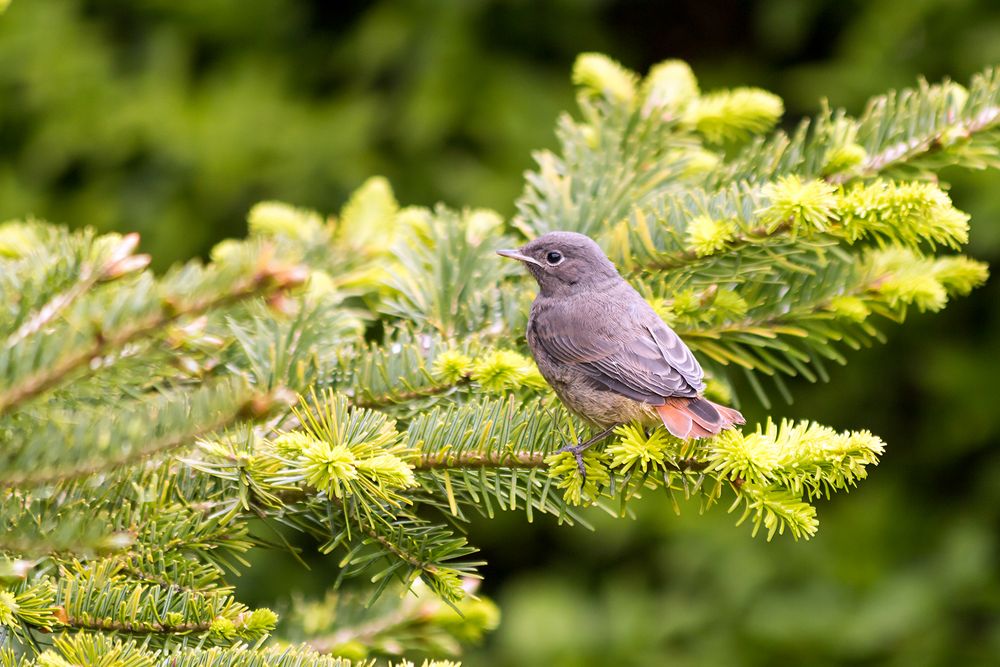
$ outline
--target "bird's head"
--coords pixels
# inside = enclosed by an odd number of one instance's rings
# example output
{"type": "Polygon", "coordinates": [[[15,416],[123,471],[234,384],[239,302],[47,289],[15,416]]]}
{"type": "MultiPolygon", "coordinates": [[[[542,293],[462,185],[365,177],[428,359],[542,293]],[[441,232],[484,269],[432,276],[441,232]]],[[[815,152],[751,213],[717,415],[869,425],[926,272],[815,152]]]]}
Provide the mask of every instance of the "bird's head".
{"type": "Polygon", "coordinates": [[[614,265],[592,239],[582,234],[561,231],[548,233],[533,240],[515,250],[497,250],[499,255],[523,262],[535,277],[543,294],[547,296],[567,295],[605,286],[620,277],[614,265]]]}

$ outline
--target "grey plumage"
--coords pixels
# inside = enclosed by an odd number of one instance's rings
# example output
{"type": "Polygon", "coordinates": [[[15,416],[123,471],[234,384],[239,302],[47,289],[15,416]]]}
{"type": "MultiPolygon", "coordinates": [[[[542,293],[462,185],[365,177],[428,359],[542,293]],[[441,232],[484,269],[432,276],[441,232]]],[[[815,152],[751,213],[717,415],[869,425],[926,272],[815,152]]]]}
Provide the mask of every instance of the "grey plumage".
{"type": "Polygon", "coordinates": [[[646,422],[662,421],[678,437],[698,437],[713,434],[743,420],[740,414],[699,397],[704,388],[702,368],[678,335],[667,326],[635,289],[624,280],[593,239],[572,232],[552,232],[534,240],[515,251],[499,251],[502,255],[525,262],[541,288],[532,306],[527,329],[527,340],[540,371],[568,408],[603,428],[637,419],[646,422]]]}

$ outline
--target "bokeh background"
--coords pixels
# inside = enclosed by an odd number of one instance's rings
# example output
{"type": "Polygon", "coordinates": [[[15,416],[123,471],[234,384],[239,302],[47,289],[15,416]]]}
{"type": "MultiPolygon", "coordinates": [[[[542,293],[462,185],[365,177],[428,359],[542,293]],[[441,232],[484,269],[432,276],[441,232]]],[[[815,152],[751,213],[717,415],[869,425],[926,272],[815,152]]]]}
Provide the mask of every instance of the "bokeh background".
{"type": "MultiPolygon", "coordinates": [[[[1000,4],[992,0],[744,0],[641,2],[499,0],[313,1],[277,0],[15,0],[0,22],[0,219],[29,216],[106,230],[138,230],[159,268],[206,252],[217,240],[245,232],[245,213],[254,201],[273,197],[330,213],[370,174],[389,176],[402,203],[488,206],[510,216],[533,149],[554,146],[553,120],[574,101],[568,73],[577,52],[599,50],[640,71],[665,58],[688,59],[704,88],[761,85],[785,98],[788,124],[817,109],[822,97],[857,114],[868,96],[914,83],[918,76],[961,80],[1000,60],[1000,4]]],[[[508,515],[470,529],[489,562],[485,589],[503,608],[503,624],[465,663],[484,666],[695,665],[1000,665],[1000,282],[996,279],[940,314],[914,316],[902,327],[886,326],[888,345],[854,354],[826,385],[793,384],[796,402],[772,408],[771,414],[813,419],[841,428],[871,428],[890,444],[882,463],[858,490],[820,505],[820,534],[808,543],[754,540],[723,511],[675,516],[664,498],[644,499],[633,522],[595,516],[596,533],[508,515]]],[[[956,204],[973,215],[970,254],[1000,267],[1000,174],[945,171],[956,204]]],[[[294,588],[316,589],[333,579],[330,564],[316,560],[311,572],[281,554],[271,554],[244,576],[239,591],[246,601],[270,605],[294,588]]]]}

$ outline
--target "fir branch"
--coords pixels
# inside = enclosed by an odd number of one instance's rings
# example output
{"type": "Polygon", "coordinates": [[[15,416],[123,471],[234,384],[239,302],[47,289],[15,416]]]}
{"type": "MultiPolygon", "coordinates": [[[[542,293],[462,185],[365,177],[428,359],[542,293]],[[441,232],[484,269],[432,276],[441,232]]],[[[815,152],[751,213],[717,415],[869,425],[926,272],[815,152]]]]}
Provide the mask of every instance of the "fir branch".
{"type": "Polygon", "coordinates": [[[28,337],[38,332],[56,318],[61,312],[85,293],[99,281],[119,277],[128,273],[145,269],[151,258],[147,255],[132,255],[140,237],[133,233],[122,238],[121,242],[110,250],[102,265],[95,267],[90,261],[80,266],[76,282],[66,290],[53,296],[45,305],[41,307],[16,330],[8,336],[4,346],[8,348],[12,348],[28,337]]]}
{"type": "Polygon", "coordinates": [[[138,579],[166,579],[186,589],[218,588],[223,574],[245,564],[240,555],[252,546],[245,521],[229,521],[199,512],[192,503],[219,499],[223,489],[210,477],[193,478],[188,469],[169,463],[147,466],[134,471],[121,469],[99,479],[60,484],[58,494],[51,494],[48,489],[11,492],[0,504],[0,550],[41,560],[48,556],[58,561],[103,557],[128,570],[144,573],[138,579]]]}
{"type": "Polygon", "coordinates": [[[194,316],[251,297],[283,289],[301,283],[304,274],[298,268],[264,264],[252,275],[239,278],[223,292],[192,300],[176,295],[166,295],[160,305],[142,317],[111,331],[96,330],[89,341],[71,353],[62,355],[50,365],[24,377],[17,378],[16,384],[8,381],[6,389],[0,389],[0,416],[8,413],[18,405],[61,383],[75,370],[138,338],[153,334],[170,323],[187,316],[194,316]]]}
{"type": "Polygon", "coordinates": [[[98,237],[89,229],[72,232],[64,228],[35,221],[9,221],[0,224],[0,291],[6,315],[0,325],[9,341],[24,339],[22,334],[36,332],[74,302],[100,279],[102,272],[118,265],[120,261],[133,262],[130,238],[111,234],[98,237]]]}
{"type": "MultiPolygon", "coordinates": [[[[380,596],[393,578],[408,586],[419,576],[443,601],[454,605],[467,596],[461,582],[468,577],[479,577],[475,569],[484,562],[466,560],[477,550],[447,526],[431,522],[408,513],[398,512],[393,515],[385,515],[381,520],[357,524],[361,527],[352,530],[348,517],[339,526],[327,520],[323,530],[329,536],[319,549],[325,554],[337,549],[346,549],[346,555],[339,561],[342,568],[341,577],[365,575],[377,584],[372,597],[380,596]]],[[[346,518],[357,511],[349,507],[349,502],[337,501],[346,518]]]]}
{"type": "Polygon", "coordinates": [[[182,623],[173,624],[154,622],[142,622],[127,620],[116,620],[108,618],[92,618],[67,616],[63,622],[64,626],[78,630],[105,631],[135,635],[157,635],[203,633],[208,632],[212,626],[212,621],[205,621],[198,623],[182,623]]]}
{"type": "Polygon", "coordinates": [[[974,76],[967,88],[948,81],[933,85],[921,80],[917,89],[906,89],[871,98],[860,118],[854,119],[842,110],[825,109],[814,118],[802,121],[791,136],[779,131],[768,139],[760,138],[712,175],[709,185],[718,186],[737,179],[764,182],[789,174],[826,179],[831,183],[842,184],[883,174],[908,173],[928,179],[945,166],[952,164],[974,168],[996,167],[998,138],[995,131],[1000,121],[1000,68],[994,67],[974,76]]]}
{"type": "MultiPolygon", "coordinates": [[[[492,468],[502,470],[514,468],[549,468],[548,456],[539,452],[506,452],[487,454],[467,453],[460,455],[453,455],[443,454],[435,456],[424,456],[414,467],[415,471],[436,470],[453,470],[487,468],[492,468]]],[[[670,464],[671,468],[678,471],[696,471],[703,470],[709,464],[695,459],[682,459],[670,464]]]]}
{"type": "Polygon", "coordinates": [[[511,244],[502,232],[503,221],[495,212],[484,210],[463,211],[460,215],[439,205],[433,212],[424,210],[409,210],[405,218],[405,232],[392,248],[396,263],[386,276],[384,288],[387,293],[378,306],[381,313],[433,331],[447,340],[481,331],[489,325],[491,317],[504,310],[503,301],[510,296],[498,287],[505,276],[512,275],[517,268],[495,262],[494,250],[511,244]]]}
{"type": "Polygon", "coordinates": [[[736,183],[715,191],[696,187],[666,192],[633,207],[627,218],[606,233],[609,253],[622,268],[643,280],[652,272],[664,272],[701,282],[747,281],[785,271],[809,270],[809,264],[837,245],[847,250],[868,245],[900,244],[916,248],[959,247],[968,240],[968,216],[954,207],[948,195],[934,184],[921,182],[897,183],[882,179],[839,189],[817,179],[805,180],[790,175],[768,183],[736,183]]]}
{"type": "Polygon", "coordinates": [[[452,516],[464,520],[466,508],[492,518],[497,509],[508,510],[523,509],[530,521],[535,511],[547,513],[569,523],[587,523],[555,491],[544,458],[564,443],[560,440],[582,431],[582,425],[575,421],[562,409],[552,409],[537,399],[524,401],[512,394],[504,398],[475,401],[461,405],[435,408],[416,416],[408,425],[407,436],[410,448],[419,453],[415,471],[426,493],[414,500],[427,503],[452,516]],[[527,467],[519,462],[531,462],[527,467]]]}
{"type": "Polygon", "coordinates": [[[337,368],[324,383],[329,387],[352,395],[351,402],[358,407],[369,408],[384,407],[445,392],[455,384],[457,379],[438,377],[433,370],[437,357],[451,347],[442,337],[429,335],[415,335],[405,332],[388,336],[381,342],[355,345],[341,349],[337,354],[338,362],[337,368]]]}
{"type": "Polygon", "coordinates": [[[258,414],[275,401],[272,395],[253,395],[244,380],[238,377],[227,381],[206,385],[193,392],[168,391],[154,400],[141,400],[122,405],[117,414],[96,416],[88,410],[52,416],[47,425],[20,434],[14,430],[11,446],[0,459],[4,460],[4,471],[0,476],[0,485],[11,487],[35,486],[85,477],[158,456],[192,443],[199,437],[222,428],[250,414],[258,414]],[[71,440],[74,446],[52,455],[49,449],[51,442],[61,437],[71,440]],[[143,423],[149,430],[140,437],[136,432],[137,423],[143,423]],[[20,443],[15,435],[23,435],[20,443]]]}
{"type": "Polygon", "coordinates": [[[62,609],[62,624],[67,627],[82,630],[103,630],[148,636],[161,644],[172,635],[200,635],[200,640],[211,645],[233,645],[242,640],[254,641],[263,637],[273,628],[278,617],[267,608],[252,611],[221,592],[183,592],[131,582],[122,576],[120,566],[112,561],[103,561],[93,564],[72,566],[61,574],[55,593],[54,605],[62,609]]]}
{"type": "Polygon", "coordinates": [[[0,514],[5,530],[0,540],[0,552],[30,557],[52,556],[58,558],[104,553],[127,547],[134,542],[134,535],[126,531],[115,531],[109,528],[111,521],[103,512],[88,511],[84,508],[67,503],[59,522],[50,521],[53,517],[46,517],[47,521],[31,515],[25,516],[29,510],[22,510],[18,501],[6,498],[0,514]],[[56,523],[49,532],[43,528],[51,523],[56,523]]]}
{"type": "Polygon", "coordinates": [[[474,452],[467,452],[455,455],[444,452],[434,455],[423,455],[415,466],[416,471],[448,469],[487,468],[505,469],[510,468],[545,468],[545,453],[528,451],[524,452],[510,451],[512,452],[493,452],[485,454],[474,452]]]}
{"type": "Polygon", "coordinates": [[[665,123],[655,116],[643,117],[641,111],[625,109],[613,103],[598,101],[583,104],[589,122],[576,123],[567,116],[560,117],[556,133],[563,147],[563,157],[544,151],[534,155],[539,170],[527,174],[525,191],[517,203],[519,215],[514,223],[530,236],[556,230],[567,230],[596,235],[607,221],[620,221],[632,206],[672,186],[686,182],[689,178],[692,158],[684,150],[695,147],[695,140],[676,130],[676,121],[665,123]]]}
{"type": "Polygon", "coordinates": [[[394,590],[371,605],[356,594],[331,591],[323,598],[316,600],[297,600],[288,616],[283,620],[282,631],[293,640],[302,642],[322,653],[342,654],[362,650],[365,656],[373,654],[398,655],[414,651],[435,655],[459,655],[462,643],[479,640],[485,632],[494,628],[499,620],[499,612],[493,602],[474,595],[477,591],[477,580],[468,580],[462,583],[469,595],[452,607],[438,598],[422,580],[417,579],[408,590],[394,590]]]}
{"type": "Polygon", "coordinates": [[[149,508],[142,505],[128,517],[119,520],[119,525],[129,525],[135,537],[132,548],[125,552],[110,556],[130,578],[188,591],[225,590],[230,587],[221,579],[226,572],[238,572],[238,566],[245,566],[246,562],[242,555],[254,545],[246,520],[227,521],[217,517],[207,517],[190,506],[172,503],[149,508]],[[153,523],[147,515],[154,511],[157,520],[153,523]]]}
{"type": "Polygon", "coordinates": [[[668,492],[683,491],[685,496],[700,495],[705,506],[713,505],[720,497],[723,485],[728,485],[735,497],[729,511],[744,507],[737,524],[752,518],[754,536],[762,526],[767,529],[767,540],[787,530],[796,538],[813,536],[817,527],[816,510],[808,501],[835,491],[846,491],[867,475],[867,466],[877,464],[885,444],[867,431],[839,433],[816,424],[783,422],[779,425],[769,422],[752,434],[732,429],[705,440],[680,441],[658,427],[649,433],[635,423],[616,428],[617,439],[602,452],[588,451],[585,455],[586,481],[582,478],[570,453],[558,453],[547,459],[568,501],[576,505],[596,504],[602,498],[615,498],[622,508],[645,488],[665,488],[668,492]]]}
{"type": "Polygon", "coordinates": [[[385,573],[407,581],[420,574],[444,598],[455,601],[462,597],[459,577],[471,573],[475,564],[461,560],[473,551],[462,538],[454,536],[448,529],[418,518],[405,509],[412,503],[407,491],[416,485],[411,468],[404,462],[407,453],[393,424],[381,413],[350,407],[344,397],[328,392],[322,398],[314,395],[295,413],[302,430],[285,433],[264,441],[240,436],[200,443],[201,456],[186,461],[191,467],[231,483],[229,518],[240,514],[272,516],[289,526],[324,540],[324,552],[344,547],[349,551],[343,561],[345,576],[365,571],[378,558],[387,562],[385,573]]]}
{"type": "MultiPolygon", "coordinates": [[[[360,529],[368,539],[360,542],[362,546],[369,540],[374,542],[396,559],[408,565],[413,573],[421,573],[434,579],[442,575],[447,569],[422,555],[421,540],[407,535],[405,525],[418,526],[423,523],[415,519],[402,519],[395,517],[381,522],[362,523],[360,529]]],[[[332,499],[333,504],[337,505],[347,513],[351,512],[342,501],[332,499]]],[[[334,536],[334,542],[344,541],[342,536],[334,536]]],[[[458,599],[462,596],[451,593],[449,599],[458,599]]],[[[351,539],[349,534],[342,533],[347,540],[351,539]]],[[[402,581],[407,581],[409,577],[401,577],[402,581]]],[[[352,547],[357,551],[359,545],[352,547]]]]}
{"type": "Polygon", "coordinates": [[[862,140],[871,136],[868,146],[879,146],[874,138],[879,136],[882,144],[876,152],[869,150],[869,154],[856,170],[832,175],[829,180],[836,183],[846,182],[850,177],[863,178],[874,176],[894,166],[906,164],[920,158],[951,151],[957,153],[954,159],[961,160],[960,148],[973,137],[997,126],[1000,122],[1000,67],[978,74],[972,81],[969,91],[948,82],[933,87],[921,80],[919,90],[904,90],[897,96],[892,94],[872,100],[859,122],[858,136],[862,140]],[[904,122],[917,118],[918,133],[913,133],[912,124],[903,132],[904,122]],[[883,144],[901,135],[907,138],[887,146],[883,144]]]}
{"type": "Polygon", "coordinates": [[[531,392],[547,387],[533,361],[518,352],[489,345],[486,339],[477,336],[467,337],[460,342],[450,342],[438,336],[401,334],[388,337],[384,342],[356,348],[348,348],[339,352],[339,366],[324,385],[345,393],[355,407],[386,410],[401,418],[411,418],[419,411],[429,409],[438,397],[453,400],[477,390],[493,394],[503,394],[509,391],[531,392]]]}
{"type": "MultiPolygon", "coordinates": [[[[812,381],[824,378],[823,359],[844,363],[843,347],[857,349],[882,339],[875,316],[898,322],[904,319],[908,309],[935,310],[944,307],[950,295],[963,294],[986,279],[986,266],[960,256],[939,258],[925,257],[905,247],[888,246],[884,249],[847,254],[836,248],[805,261],[807,254],[800,255],[800,266],[770,266],[728,282],[711,283],[701,290],[687,285],[698,284],[686,271],[667,273],[657,287],[657,294],[649,297],[655,308],[695,350],[722,367],[733,365],[768,375],[801,375],[812,381]]],[[[765,394],[758,392],[763,402],[768,405],[765,394]]]]}
{"type": "MultiPolygon", "coordinates": [[[[192,593],[213,590],[229,591],[232,587],[216,587],[214,582],[204,585],[199,585],[185,582],[186,579],[193,579],[196,575],[188,573],[179,573],[177,568],[168,574],[155,574],[132,566],[134,556],[130,555],[122,560],[121,572],[130,579],[141,583],[157,585],[165,589],[171,589],[181,592],[192,593]]],[[[211,574],[204,578],[210,581],[215,578],[216,573],[213,567],[211,574]]],[[[201,565],[192,561],[192,565],[201,565]]]]}
{"type": "Polygon", "coordinates": [[[12,654],[0,654],[0,664],[4,667],[69,667],[73,665],[114,665],[122,667],[246,667],[375,667],[372,661],[354,661],[320,654],[306,647],[287,646],[258,649],[242,645],[230,647],[179,647],[167,649],[155,649],[146,643],[86,631],[72,634],[65,633],[56,638],[52,648],[33,659],[16,660],[12,654]]]}
{"type": "Polygon", "coordinates": [[[350,402],[357,407],[370,409],[377,408],[384,408],[399,404],[437,396],[457,388],[470,381],[471,377],[461,381],[431,385],[393,393],[387,393],[371,396],[354,398],[350,402]]]}
{"type": "Polygon", "coordinates": [[[228,347],[224,358],[227,370],[237,369],[247,374],[255,386],[277,393],[285,388],[295,391],[305,391],[337,371],[336,361],[343,349],[358,340],[358,319],[344,310],[336,300],[313,303],[304,301],[294,306],[294,311],[289,315],[278,314],[263,304],[251,302],[246,311],[227,315],[224,324],[214,331],[220,340],[237,342],[228,347]]]}

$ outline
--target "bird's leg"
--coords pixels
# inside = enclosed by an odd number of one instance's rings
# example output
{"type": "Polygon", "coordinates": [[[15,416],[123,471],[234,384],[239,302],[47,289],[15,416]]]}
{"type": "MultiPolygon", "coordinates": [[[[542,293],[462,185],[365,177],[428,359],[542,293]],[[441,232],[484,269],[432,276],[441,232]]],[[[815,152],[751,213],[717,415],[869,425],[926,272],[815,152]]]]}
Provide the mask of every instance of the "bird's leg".
{"type": "Polygon", "coordinates": [[[583,459],[583,452],[589,447],[610,435],[618,425],[615,424],[584,442],[579,442],[575,445],[566,445],[556,451],[557,454],[567,452],[571,453],[574,457],[576,461],[578,469],[584,482],[586,481],[586,474],[583,459]]]}

